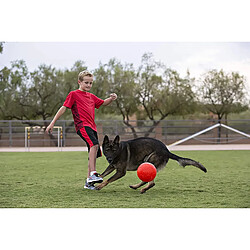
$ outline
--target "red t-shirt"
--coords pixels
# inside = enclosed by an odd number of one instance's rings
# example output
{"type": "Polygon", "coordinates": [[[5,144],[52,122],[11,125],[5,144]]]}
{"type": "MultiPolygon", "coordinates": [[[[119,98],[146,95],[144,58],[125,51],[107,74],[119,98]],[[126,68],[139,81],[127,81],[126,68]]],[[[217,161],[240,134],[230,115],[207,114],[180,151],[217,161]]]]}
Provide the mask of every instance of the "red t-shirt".
{"type": "Polygon", "coordinates": [[[98,109],[103,103],[105,101],[88,92],[82,91],[78,89],[79,90],[72,91],[69,93],[63,105],[64,106],[71,109],[73,117],[76,130],[77,131],[83,127],[88,126],[94,130],[97,131],[95,121],[94,122],[95,116],[95,108],[97,108],[98,109]]]}

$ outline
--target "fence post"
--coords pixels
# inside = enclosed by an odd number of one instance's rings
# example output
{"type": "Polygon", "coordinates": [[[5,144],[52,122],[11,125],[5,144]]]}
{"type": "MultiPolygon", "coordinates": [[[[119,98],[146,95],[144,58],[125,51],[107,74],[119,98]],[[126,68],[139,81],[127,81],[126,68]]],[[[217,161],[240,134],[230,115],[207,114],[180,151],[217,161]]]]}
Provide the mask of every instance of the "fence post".
{"type": "Polygon", "coordinates": [[[63,146],[66,147],[66,132],[65,134],[66,123],[64,119],[63,123],[62,127],[63,125],[63,136],[62,134],[63,138],[63,146]]]}
{"type": "Polygon", "coordinates": [[[12,121],[9,121],[9,147],[12,147],[12,121]]]}

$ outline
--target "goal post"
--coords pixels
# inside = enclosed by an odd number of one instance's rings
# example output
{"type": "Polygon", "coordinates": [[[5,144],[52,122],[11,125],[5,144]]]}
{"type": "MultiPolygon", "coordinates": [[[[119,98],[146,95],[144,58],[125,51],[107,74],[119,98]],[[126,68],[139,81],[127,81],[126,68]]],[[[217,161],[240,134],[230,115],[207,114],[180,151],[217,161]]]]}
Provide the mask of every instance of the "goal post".
{"type": "Polygon", "coordinates": [[[233,131],[249,138],[250,138],[250,135],[238,130],[223,124],[219,123],[216,124],[205,129],[194,134],[183,139],[177,141],[167,146],[175,146],[180,144],[195,137],[207,132],[217,127],[223,127],[225,128],[233,131]]]}
{"type": "MultiPolygon", "coordinates": [[[[45,129],[44,125],[43,127],[37,126],[28,126],[30,127],[25,127],[25,151],[30,151],[31,132],[32,130],[37,129],[37,128],[45,130],[43,129],[45,129]]],[[[58,151],[60,150],[60,147],[62,152],[63,135],[63,131],[62,126],[54,126],[54,129],[57,129],[57,133],[58,151]]]]}

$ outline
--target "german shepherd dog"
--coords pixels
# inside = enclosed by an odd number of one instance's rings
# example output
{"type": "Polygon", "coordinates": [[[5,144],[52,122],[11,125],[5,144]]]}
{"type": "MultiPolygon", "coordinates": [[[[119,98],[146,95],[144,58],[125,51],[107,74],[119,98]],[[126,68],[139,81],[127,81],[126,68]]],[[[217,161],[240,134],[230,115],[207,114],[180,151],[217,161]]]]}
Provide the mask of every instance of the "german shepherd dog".
{"type": "MultiPolygon", "coordinates": [[[[185,158],[180,157],[170,152],[165,145],[160,141],[156,139],[152,138],[144,137],[122,142],[120,142],[120,137],[117,135],[114,140],[109,140],[108,136],[105,135],[102,146],[103,148],[103,152],[109,164],[105,171],[100,175],[102,178],[106,176],[115,170],[117,172],[107,180],[96,186],[97,191],[101,189],[110,183],[126,175],[126,171],[136,171],[140,164],[144,162],[149,162],[153,164],[157,168],[157,172],[165,167],[169,159],[176,160],[183,167],[188,165],[192,165],[200,169],[206,173],[207,171],[205,167],[201,164],[191,159],[185,158]]],[[[143,194],[144,193],[155,185],[154,180],[149,182],[148,185],[139,191],[143,194]]],[[[146,184],[147,182],[142,182],[135,185],[128,186],[133,189],[136,189],[146,184]]]]}

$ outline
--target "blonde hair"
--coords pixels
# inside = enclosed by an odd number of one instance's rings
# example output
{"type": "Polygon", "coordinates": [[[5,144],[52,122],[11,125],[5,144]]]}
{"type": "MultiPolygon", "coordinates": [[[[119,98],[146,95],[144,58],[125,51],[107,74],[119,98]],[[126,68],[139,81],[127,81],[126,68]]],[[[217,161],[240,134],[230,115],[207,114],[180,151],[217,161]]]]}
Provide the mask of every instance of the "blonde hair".
{"type": "Polygon", "coordinates": [[[81,72],[80,72],[78,76],[78,80],[82,82],[83,81],[85,76],[88,76],[93,77],[93,74],[86,70],[81,72]]]}

